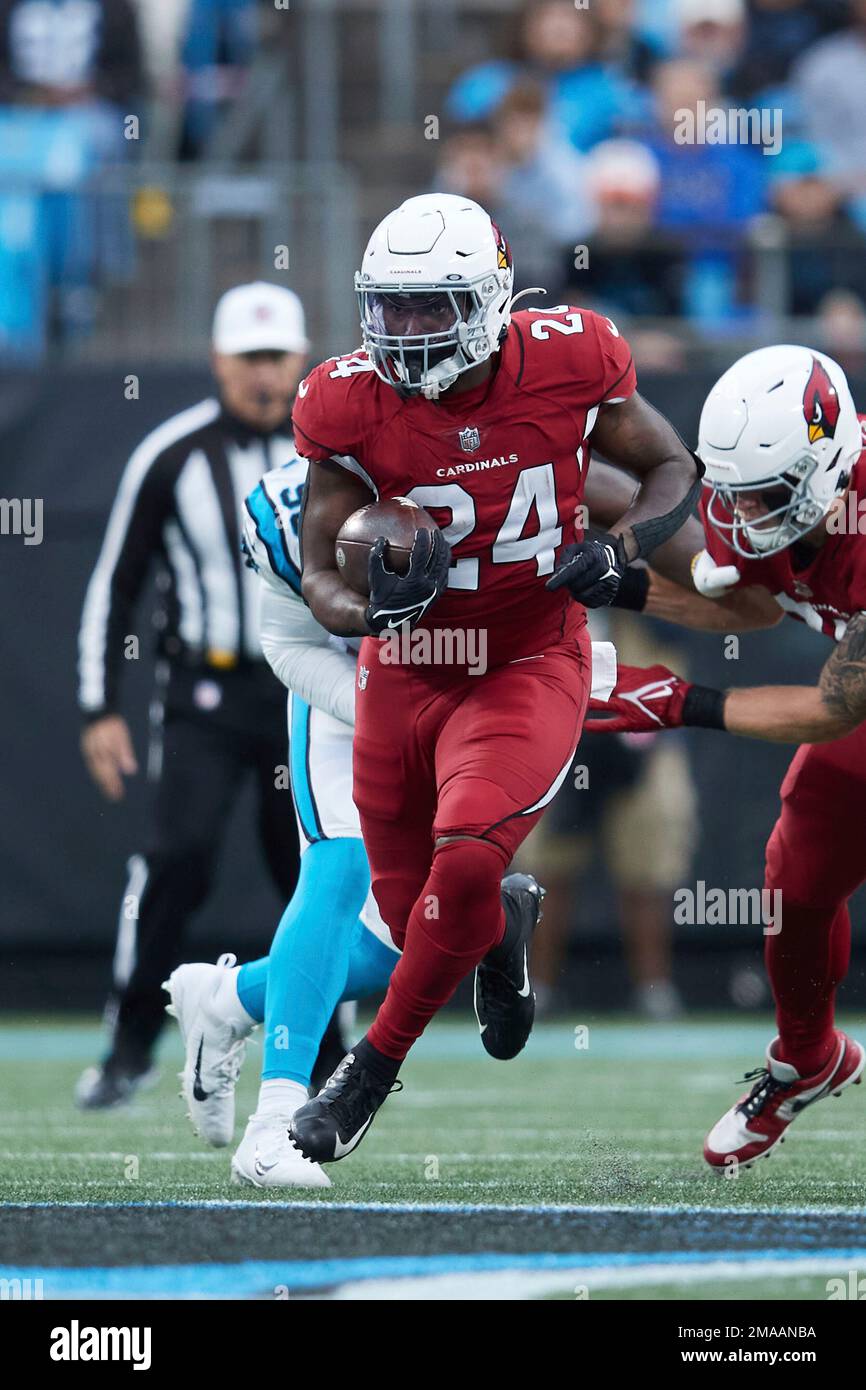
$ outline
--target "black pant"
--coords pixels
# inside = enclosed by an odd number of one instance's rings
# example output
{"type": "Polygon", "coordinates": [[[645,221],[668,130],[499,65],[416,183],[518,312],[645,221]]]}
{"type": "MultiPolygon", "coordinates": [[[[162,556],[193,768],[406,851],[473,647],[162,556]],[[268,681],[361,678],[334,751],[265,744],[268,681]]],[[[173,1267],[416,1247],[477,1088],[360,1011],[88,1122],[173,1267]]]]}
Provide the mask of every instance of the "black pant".
{"type": "Polygon", "coordinates": [[[124,897],[115,967],[115,1019],[112,1056],[135,1069],[145,1066],[165,1019],[166,996],[160,985],[180,960],[183,935],[190,917],[208,898],[229,812],[244,780],[252,775],[257,787],[259,840],[280,898],[287,903],[297,882],[299,850],[292,795],[276,772],[287,763],[286,693],[263,662],[226,672],[172,665],[164,694],[160,766],[156,778],[149,848],[130,862],[130,877],[124,897]]]}

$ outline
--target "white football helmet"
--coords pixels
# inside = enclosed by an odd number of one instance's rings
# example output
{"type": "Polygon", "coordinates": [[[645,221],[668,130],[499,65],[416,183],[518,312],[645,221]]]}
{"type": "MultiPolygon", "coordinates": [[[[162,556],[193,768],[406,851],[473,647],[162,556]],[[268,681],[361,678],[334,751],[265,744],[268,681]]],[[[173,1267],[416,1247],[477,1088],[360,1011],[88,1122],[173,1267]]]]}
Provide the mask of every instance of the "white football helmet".
{"type": "Polygon", "coordinates": [[[826,355],[800,346],[782,345],[759,349],[742,357],[720,378],[707,397],[700,418],[698,452],[706,467],[704,485],[712,489],[707,509],[708,522],[738,554],[751,559],[777,553],[813,529],[848,483],[850,471],[863,446],[857,412],[842,368],[826,355]],[[742,511],[744,494],[761,493],[766,512],[746,518],[742,511]]]}
{"type": "Polygon", "coordinates": [[[360,271],[355,276],[364,346],[377,373],[384,382],[404,392],[422,393],[433,400],[462,374],[497,352],[509,325],[513,286],[512,260],[506,241],[483,207],[465,197],[437,193],[410,198],[383,219],[370,238],[360,271]]]}

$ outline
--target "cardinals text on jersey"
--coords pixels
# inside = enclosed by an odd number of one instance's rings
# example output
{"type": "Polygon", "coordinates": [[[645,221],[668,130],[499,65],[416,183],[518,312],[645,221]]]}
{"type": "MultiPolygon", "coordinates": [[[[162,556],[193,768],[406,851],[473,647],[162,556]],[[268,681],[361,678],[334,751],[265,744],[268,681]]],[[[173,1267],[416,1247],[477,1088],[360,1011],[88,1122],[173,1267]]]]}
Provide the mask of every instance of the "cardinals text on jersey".
{"type": "Polygon", "coordinates": [[[377,497],[409,496],[427,509],[442,528],[454,554],[448,588],[425,620],[425,626],[486,627],[493,664],[560,640],[567,622],[582,622],[582,613],[563,591],[551,594],[544,588],[560,548],[577,538],[574,513],[582,498],[592,430],[601,406],[625,400],[637,387],[629,347],[610,320],[589,311],[559,307],[516,312],[490,379],[479,388],[460,394],[446,393],[435,403],[418,396],[405,397],[378,379],[363,351],[327,361],[311,372],[295,405],[293,420],[298,450],[312,459],[333,458],[365,480],[377,497]]]}

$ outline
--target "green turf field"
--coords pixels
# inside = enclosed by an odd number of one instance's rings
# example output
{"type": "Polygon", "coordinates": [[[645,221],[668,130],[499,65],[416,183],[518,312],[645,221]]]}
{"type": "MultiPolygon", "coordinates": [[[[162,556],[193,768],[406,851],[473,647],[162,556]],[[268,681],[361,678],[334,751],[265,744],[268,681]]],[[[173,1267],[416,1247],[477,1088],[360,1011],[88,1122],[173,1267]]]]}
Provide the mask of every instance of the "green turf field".
{"type": "MultiPolygon", "coordinates": [[[[508,1065],[487,1059],[470,1024],[437,1022],[403,1070],[404,1092],[389,1100],[357,1154],[330,1169],[334,1186],[325,1193],[266,1194],[229,1183],[229,1151],[208,1150],[192,1135],[176,1092],[180,1050],[174,1034],[165,1039],[160,1082],[126,1110],[84,1115],[71,1105],[73,1081],[98,1050],[99,1033],[92,1025],[15,1020],[0,1026],[0,1198],[0,1275],[45,1278],[46,1297],[73,1289],[92,1294],[202,1294],[268,1297],[341,1291],[343,1297],[469,1297],[487,1287],[495,1297],[702,1298],[827,1297],[827,1279],[866,1269],[864,1087],[823,1102],[798,1121],[784,1149],[733,1181],[707,1171],[699,1154],[703,1133],[737,1095],[737,1077],[760,1062],[767,1027],[736,1018],[667,1026],[570,1020],[538,1026],[525,1055],[508,1065]]],[[[254,1102],[259,1051],[249,1051],[239,1095],[240,1121],[254,1102]]],[[[850,1019],[846,1026],[863,1036],[863,1020],[850,1019]]]]}

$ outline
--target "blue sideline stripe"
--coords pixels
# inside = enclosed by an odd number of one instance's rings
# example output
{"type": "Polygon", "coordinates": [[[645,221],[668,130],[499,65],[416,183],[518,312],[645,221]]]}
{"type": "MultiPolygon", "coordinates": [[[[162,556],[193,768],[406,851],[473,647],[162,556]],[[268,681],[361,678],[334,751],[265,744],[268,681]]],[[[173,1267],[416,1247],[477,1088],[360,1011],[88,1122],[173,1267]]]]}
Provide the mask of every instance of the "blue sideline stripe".
{"type": "Polygon", "coordinates": [[[866,1249],[769,1249],[756,1251],[723,1250],[694,1252],[556,1253],[511,1254],[488,1252],[475,1254],[327,1259],[316,1261],[244,1261],[233,1264],[218,1264],[71,1268],[15,1267],[0,1269],[0,1277],[7,1279],[42,1279],[48,1298],[100,1295],[134,1296],[171,1294],[176,1296],[213,1297],[260,1293],[284,1284],[292,1289],[310,1289],[372,1279],[417,1278],[441,1275],[510,1270],[549,1271],[602,1268],[636,1269],[675,1264],[686,1268],[728,1261],[743,1264],[782,1259],[793,1263],[821,1260],[860,1265],[866,1258],[866,1249]]]}

